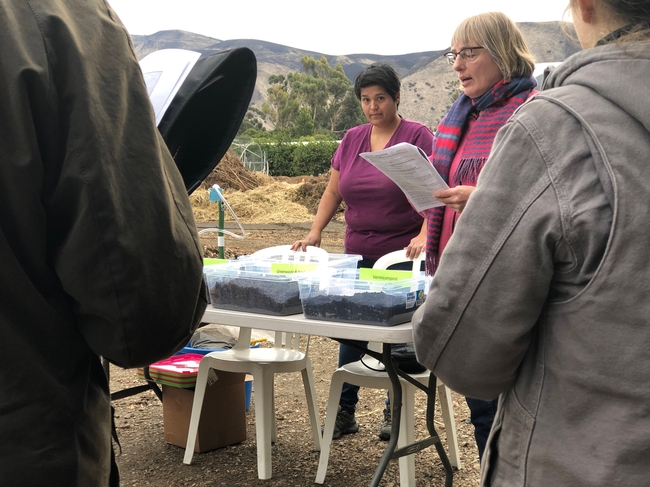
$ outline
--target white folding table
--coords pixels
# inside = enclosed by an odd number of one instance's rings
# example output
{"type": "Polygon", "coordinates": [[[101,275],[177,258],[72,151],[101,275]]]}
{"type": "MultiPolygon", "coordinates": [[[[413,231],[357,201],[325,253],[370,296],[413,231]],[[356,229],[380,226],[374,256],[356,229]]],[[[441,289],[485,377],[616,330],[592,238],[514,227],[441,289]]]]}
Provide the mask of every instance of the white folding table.
{"type": "Polygon", "coordinates": [[[374,487],[378,485],[390,460],[406,455],[415,453],[431,445],[435,446],[445,469],[446,477],[445,487],[451,487],[453,480],[453,470],[439,437],[434,427],[433,418],[435,402],[436,378],[432,373],[427,388],[396,367],[394,362],[391,358],[391,343],[408,343],[413,341],[411,322],[393,326],[383,326],[318,320],[305,318],[303,314],[283,316],[261,314],[215,308],[209,305],[203,316],[203,323],[212,323],[240,327],[239,340],[250,341],[251,330],[256,329],[313,335],[328,337],[357,348],[351,341],[382,342],[382,354],[364,348],[363,351],[383,363],[393,385],[393,416],[391,438],[376,470],[370,485],[374,487]],[[402,402],[402,388],[399,377],[401,377],[427,393],[427,405],[426,422],[430,437],[396,450],[400,424],[400,414],[402,402]]]}

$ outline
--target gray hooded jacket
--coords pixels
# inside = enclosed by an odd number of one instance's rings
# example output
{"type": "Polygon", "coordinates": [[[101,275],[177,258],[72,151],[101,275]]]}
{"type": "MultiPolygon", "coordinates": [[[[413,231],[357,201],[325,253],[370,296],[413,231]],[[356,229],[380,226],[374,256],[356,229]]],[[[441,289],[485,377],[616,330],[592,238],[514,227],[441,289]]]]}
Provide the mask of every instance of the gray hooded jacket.
{"type": "Polygon", "coordinates": [[[650,42],[632,45],[596,47],[571,56],[551,74],[546,89],[521,107],[500,131],[477,186],[444,253],[425,304],[414,316],[414,340],[418,359],[450,387],[466,396],[489,399],[500,396],[499,407],[482,466],[482,485],[511,486],[646,486],[650,480],[650,224],[650,99],[647,95],[650,69],[650,42]]]}

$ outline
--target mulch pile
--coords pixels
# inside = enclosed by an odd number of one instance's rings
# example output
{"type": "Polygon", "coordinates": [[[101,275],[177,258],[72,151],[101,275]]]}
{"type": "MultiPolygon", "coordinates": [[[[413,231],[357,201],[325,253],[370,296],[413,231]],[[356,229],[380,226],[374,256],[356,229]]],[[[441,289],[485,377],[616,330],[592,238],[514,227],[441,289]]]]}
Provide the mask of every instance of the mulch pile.
{"type": "MultiPolygon", "coordinates": [[[[216,167],[191,196],[196,222],[212,222],[218,220],[218,205],[209,200],[210,189],[215,183],[222,188],[224,197],[239,221],[243,223],[279,223],[310,222],[316,213],[320,200],[329,180],[329,173],[318,176],[274,177],[248,171],[235,154],[230,149],[216,167]]],[[[225,213],[225,221],[235,221],[226,208],[225,213]]],[[[341,221],[344,204],[334,218],[341,221]]]]}
{"type": "Polygon", "coordinates": [[[229,149],[211,173],[206,178],[200,186],[204,189],[209,188],[217,183],[221,188],[242,191],[250,190],[258,187],[263,184],[264,175],[253,173],[247,170],[236,155],[229,149]]]}

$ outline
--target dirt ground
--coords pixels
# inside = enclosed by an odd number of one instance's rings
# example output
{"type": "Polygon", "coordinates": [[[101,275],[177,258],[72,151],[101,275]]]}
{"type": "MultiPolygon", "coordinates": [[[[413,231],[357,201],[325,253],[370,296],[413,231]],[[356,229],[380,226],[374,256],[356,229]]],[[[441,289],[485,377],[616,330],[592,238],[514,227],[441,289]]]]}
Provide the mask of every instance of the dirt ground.
{"type": "MultiPolygon", "coordinates": [[[[189,486],[232,486],[298,487],[319,485],[314,483],[319,457],[311,439],[305,396],[300,374],[277,374],[275,386],[278,440],[272,448],[273,479],[262,481],[257,478],[254,409],[254,391],[251,408],[246,413],[247,439],[239,444],[195,455],[190,466],[181,463],[185,449],[164,443],[162,405],[152,391],[114,401],[116,424],[122,450],[117,459],[123,486],[147,486],[166,487],[189,486]]],[[[386,392],[362,389],[356,417],[361,429],[357,434],[344,436],[333,442],[325,486],[368,486],[386,444],[377,437],[386,392]]],[[[264,247],[291,243],[305,235],[311,223],[245,225],[247,235],[245,239],[226,238],[226,248],[236,255],[247,254],[264,247]]],[[[454,486],[465,487],[478,485],[479,468],[478,457],[468,410],[463,397],[453,393],[454,409],[463,467],[454,473],[454,486]]],[[[338,343],[327,338],[312,337],[309,350],[313,366],[321,423],[324,419],[330,378],[337,365],[338,343]]],[[[417,486],[444,486],[444,470],[433,446],[415,454],[417,486]]],[[[111,392],[131,386],[142,384],[134,370],[124,370],[111,366],[111,392]]],[[[327,251],[341,253],[344,224],[332,221],[325,232],[322,245],[327,251]]],[[[418,393],[416,405],[416,439],[425,438],[425,395],[418,393]]],[[[381,482],[382,486],[391,487],[399,485],[398,461],[392,460],[381,482]]],[[[208,253],[215,250],[217,234],[207,233],[202,241],[208,253]]],[[[446,446],[446,439],[442,417],[436,407],[435,426],[446,446]]],[[[212,223],[199,223],[200,228],[211,227],[212,223]]]]}

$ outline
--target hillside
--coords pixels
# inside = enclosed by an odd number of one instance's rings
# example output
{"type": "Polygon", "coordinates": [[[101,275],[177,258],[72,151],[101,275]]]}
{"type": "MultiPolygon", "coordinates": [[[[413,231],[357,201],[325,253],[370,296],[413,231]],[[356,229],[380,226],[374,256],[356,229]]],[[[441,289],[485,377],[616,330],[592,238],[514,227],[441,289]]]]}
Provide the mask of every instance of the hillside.
{"type": "MultiPolygon", "coordinates": [[[[270,75],[286,74],[301,69],[300,59],[305,55],[319,59],[324,55],[331,65],[340,62],[347,76],[352,80],[356,74],[371,63],[380,61],[392,64],[402,78],[402,99],[400,111],[405,117],[420,121],[434,127],[453,101],[451,96],[458,88],[456,75],[443,57],[448,48],[393,56],[385,56],[373,54],[352,54],[337,56],[303,50],[255,39],[221,40],[183,31],[174,30],[158,32],[147,36],[133,35],[134,46],[139,59],[156,50],[171,48],[193,50],[205,55],[239,47],[247,47],[255,53],[258,64],[258,76],[251,104],[259,107],[264,99],[269,86],[268,79],[270,75]]],[[[570,39],[562,29],[562,22],[547,22],[543,23],[519,23],[520,27],[538,62],[561,61],[580,49],[578,44],[570,39]]],[[[571,24],[564,24],[572,29],[571,24]]]]}

